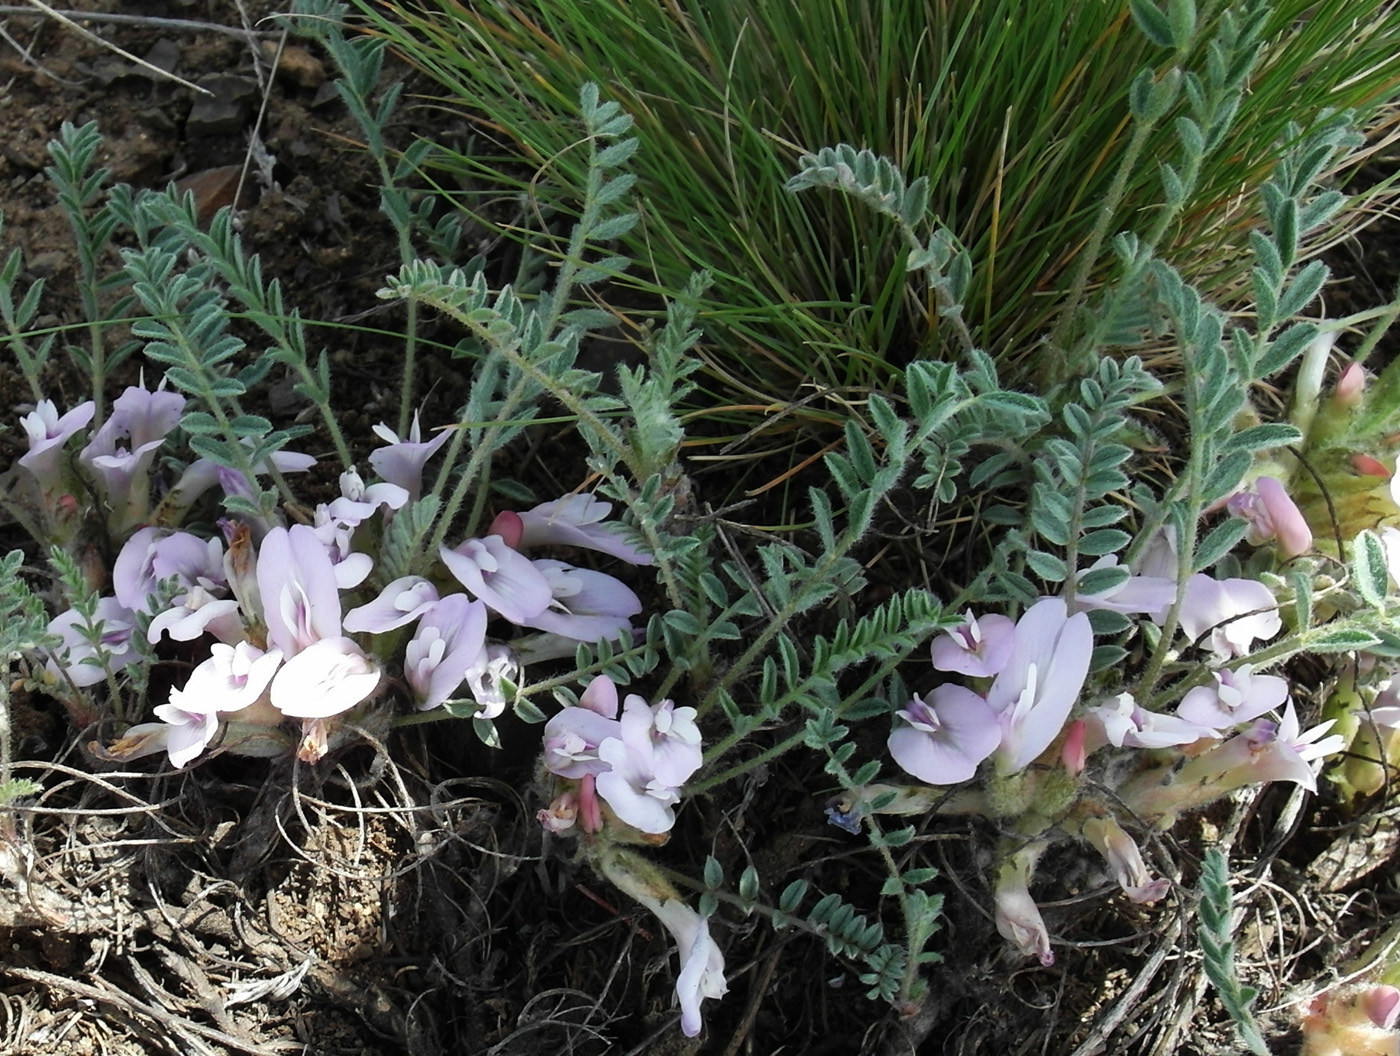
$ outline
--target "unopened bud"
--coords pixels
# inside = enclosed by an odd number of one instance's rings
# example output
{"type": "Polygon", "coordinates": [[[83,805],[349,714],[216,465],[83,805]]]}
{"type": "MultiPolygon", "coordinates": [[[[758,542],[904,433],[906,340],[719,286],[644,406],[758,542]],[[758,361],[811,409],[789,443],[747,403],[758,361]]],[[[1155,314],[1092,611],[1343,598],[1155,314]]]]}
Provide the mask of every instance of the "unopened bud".
{"type": "Polygon", "coordinates": [[[1341,372],[1333,391],[1332,402],[1339,408],[1347,409],[1359,406],[1363,399],[1366,380],[1365,372],[1360,363],[1353,361],[1341,372]]]}

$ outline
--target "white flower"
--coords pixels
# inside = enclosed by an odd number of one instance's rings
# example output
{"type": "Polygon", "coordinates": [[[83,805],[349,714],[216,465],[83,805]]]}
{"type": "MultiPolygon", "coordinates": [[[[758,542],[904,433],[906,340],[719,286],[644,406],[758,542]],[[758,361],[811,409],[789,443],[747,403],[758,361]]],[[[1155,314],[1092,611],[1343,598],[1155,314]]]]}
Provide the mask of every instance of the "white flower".
{"type": "Polygon", "coordinates": [[[284,664],[271,684],[271,703],[288,717],[320,719],[340,714],[361,702],[373,692],[381,678],[381,672],[350,638],[334,637],[317,641],[303,649],[284,664]]]}
{"type": "Polygon", "coordinates": [[[1179,614],[1180,624],[1185,634],[1193,641],[1203,638],[1209,631],[1209,647],[1220,660],[1227,660],[1247,655],[1255,640],[1271,638],[1281,630],[1282,622],[1277,612],[1277,601],[1266,585],[1255,580],[1235,578],[1218,581],[1205,573],[1197,573],[1189,578],[1179,614]]]}

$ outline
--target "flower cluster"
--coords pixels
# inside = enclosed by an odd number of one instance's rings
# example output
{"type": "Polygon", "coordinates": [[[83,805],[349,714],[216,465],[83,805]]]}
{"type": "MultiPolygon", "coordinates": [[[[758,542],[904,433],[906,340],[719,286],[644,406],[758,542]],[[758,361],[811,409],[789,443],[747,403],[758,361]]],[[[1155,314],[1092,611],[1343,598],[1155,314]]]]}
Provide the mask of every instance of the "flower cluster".
{"type": "MultiPolygon", "coordinates": [[[[1246,659],[1256,642],[1276,636],[1282,626],[1276,599],[1264,583],[1250,579],[1190,575],[1178,605],[1175,549],[1168,534],[1112,591],[1039,599],[1015,622],[1002,615],[967,615],[964,623],[935,639],[930,650],[934,669],[962,676],[971,683],[944,682],[900,709],[887,748],[901,769],[931,786],[958,785],[983,775],[987,792],[982,797],[948,797],[939,809],[972,810],[1011,820],[1024,836],[1037,837],[1053,828],[1089,842],[1101,854],[1120,887],[1135,902],[1152,902],[1166,894],[1167,882],[1152,879],[1135,840],[1115,821],[1114,812],[1159,825],[1245,785],[1287,780],[1315,792],[1318,761],[1344,745],[1329,721],[1303,732],[1285,678],[1257,672],[1246,659]],[[1163,627],[1173,613],[1187,643],[1210,657],[1197,683],[1186,689],[1172,712],[1149,709],[1125,692],[1091,705],[1080,704],[1095,648],[1087,609],[1142,615],[1163,627]],[[1099,751],[1114,756],[1097,780],[1112,788],[1112,802],[1102,802],[1081,790],[1082,774],[1099,751]]],[[[1049,841],[1038,837],[1006,853],[998,870],[995,887],[998,928],[1017,947],[1050,964],[1049,938],[1029,890],[1030,877],[1049,841]]],[[[1280,554],[1294,555],[1307,544],[1292,502],[1261,478],[1235,512],[1268,522],[1280,554]]],[[[926,808],[924,797],[872,786],[862,799],[866,808],[903,813],[926,808]]],[[[829,811],[835,824],[855,828],[862,804],[841,801],[829,811]]],[[[1077,577],[1117,563],[1106,557],[1077,577]]],[[[1387,545],[1400,554],[1400,530],[1387,545]]]]}
{"type": "Polygon", "coordinates": [[[663,836],[672,828],[681,787],[701,765],[700,733],[695,724],[695,708],[677,706],[668,699],[651,706],[637,694],[623,700],[620,718],[617,686],[604,674],[590,682],[576,706],[566,707],[546,723],[542,764],[549,773],[565,780],[565,786],[539,814],[539,821],[551,832],[565,832],[577,825],[586,833],[598,833],[607,822],[617,839],[618,831],[643,834],[642,842],[657,842],[646,837],[663,836]]]}
{"type": "MultiPolygon", "coordinates": [[[[340,497],[316,507],[310,524],[270,524],[257,517],[221,520],[222,540],[152,524],[157,492],[162,523],[179,518],[216,486],[227,495],[253,495],[254,487],[244,474],[200,458],[169,482],[153,479],[154,456],[184,412],[184,396],[133,385],[115,401],[112,414],[69,464],[60,457],[65,444],[92,420],[91,403],[61,417],[48,402],[23,420],[31,448],[20,461],[34,478],[44,511],[52,520],[70,514],[86,480],[115,514],[111,528],[129,533],[110,569],[111,592],[91,607],[60,612],[50,626],[62,643],[48,663],[49,674],[77,690],[96,685],[149,654],[164,639],[206,645],[204,657],[154,712],[158,721],[131,726],[115,744],[94,749],[107,758],[128,759],[164,750],[174,766],[184,767],[203,753],[223,729],[225,746],[254,755],[281,750],[277,731],[288,719],[300,723],[300,755],[311,762],[324,756],[338,717],[368,702],[385,683],[385,666],[401,660],[403,677],[419,710],[439,707],[467,687],[480,719],[500,716],[521,661],[571,653],[578,643],[621,638],[642,608],[638,597],[617,578],[526,552],[553,545],[590,548],[636,564],[649,563],[606,518],[611,506],[586,495],[571,495],[525,511],[500,513],[487,534],[441,550],[443,577],[408,575],[384,584],[366,601],[376,565],[376,548],[390,521],[421,493],[424,467],[450,434],[423,442],[417,421],[404,441],[381,425],[375,432],[388,443],[369,457],[380,479],[368,485],[352,468],[340,476],[340,497]],[[506,642],[487,638],[493,615],[527,632],[506,642]]],[[[293,452],[277,452],[255,473],[307,471],[316,460],[293,452]]]]}
{"type": "Polygon", "coordinates": [[[694,1038],[701,1030],[700,1003],[704,998],[718,998],[726,992],[723,954],[711,936],[708,921],[688,906],[664,877],[645,860],[621,844],[663,844],[675,822],[674,808],[680,799],[681,787],[700,767],[702,758],[695,708],[678,706],[668,699],[651,706],[639,695],[627,695],[620,708],[617,686],[607,675],[598,675],[587,686],[576,704],[564,708],[546,723],[541,765],[555,789],[548,807],[537,814],[541,825],[551,833],[586,834],[585,853],[603,875],[654,913],[675,939],[682,962],[676,985],[683,1033],[694,1038]]]}

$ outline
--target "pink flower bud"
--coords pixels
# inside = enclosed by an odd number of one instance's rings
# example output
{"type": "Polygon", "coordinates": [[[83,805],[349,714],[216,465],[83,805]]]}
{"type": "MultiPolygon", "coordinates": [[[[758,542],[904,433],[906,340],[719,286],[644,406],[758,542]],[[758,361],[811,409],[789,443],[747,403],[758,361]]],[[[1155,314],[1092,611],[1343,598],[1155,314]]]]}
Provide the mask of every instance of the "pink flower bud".
{"type": "Polygon", "coordinates": [[[596,777],[592,774],[587,774],[581,779],[578,794],[578,817],[585,832],[596,833],[602,829],[602,810],[596,787],[596,777]]]}
{"type": "Polygon", "coordinates": [[[524,523],[519,514],[512,511],[502,511],[493,520],[487,534],[500,536],[507,545],[513,549],[519,549],[524,531],[524,523]]]}
{"type": "Polygon", "coordinates": [[[1392,471],[1383,463],[1373,457],[1364,454],[1356,453],[1350,456],[1351,467],[1360,475],[1376,477],[1385,480],[1391,479],[1392,471]]]}
{"type": "Polygon", "coordinates": [[[1074,777],[1083,772],[1086,762],[1086,742],[1087,726],[1085,721],[1081,719],[1068,724],[1066,736],[1061,749],[1061,759],[1067,771],[1074,777]]]}
{"type": "Polygon", "coordinates": [[[1352,408],[1358,406],[1362,400],[1366,381],[1365,372],[1360,363],[1352,361],[1341,373],[1336,383],[1332,397],[1334,405],[1340,408],[1352,408]]]}
{"type": "Polygon", "coordinates": [[[1377,985],[1362,995],[1360,1003],[1367,1016],[1375,1026],[1388,1030],[1395,1026],[1397,1017],[1400,1017],[1400,989],[1387,985],[1377,985]]]}

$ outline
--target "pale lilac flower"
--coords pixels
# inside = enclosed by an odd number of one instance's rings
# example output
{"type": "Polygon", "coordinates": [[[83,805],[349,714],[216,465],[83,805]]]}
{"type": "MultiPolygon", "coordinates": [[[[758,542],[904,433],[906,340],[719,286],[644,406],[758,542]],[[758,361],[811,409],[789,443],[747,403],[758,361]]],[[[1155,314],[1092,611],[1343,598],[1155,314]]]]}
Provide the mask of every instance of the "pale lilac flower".
{"type": "MultiPolygon", "coordinates": [[[[1175,600],[1177,587],[1176,580],[1157,576],[1131,575],[1121,584],[1111,590],[1090,594],[1075,592],[1075,611],[1102,609],[1125,614],[1145,614],[1155,621],[1163,620],[1175,600]]],[[[1091,571],[1119,565],[1116,555],[1106,555],[1075,575],[1076,583],[1091,571]]]]}
{"type": "Polygon", "coordinates": [[[1247,538],[1256,545],[1271,539],[1276,539],[1279,556],[1288,559],[1305,553],[1312,548],[1312,532],[1298,507],[1287,493],[1282,483],[1274,477],[1262,476],[1254,481],[1253,490],[1242,491],[1231,497],[1227,505],[1230,513],[1248,521],[1250,526],[1247,538]]]}
{"type": "Polygon", "coordinates": [[[487,645],[478,658],[478,662],[466,671],[465,680],[473,698],[481,708],[476,717],[494,719],[503,713],[508,702],[505,687],[506,682],[518,685],[520,665],[514,651],[506,645],[493,644],[487,645]]]}
{"type": "Polygon", "coordinates": [[[76,687],[88,687],[103,681],[108,669],[114,672],[136,661],[140,655],[131,641],[136,623],[134,614],[114,597],[103,597],[97,601],[92,623],[99,633],[96,647],[87,637],[85,621],[75,608],[65,611],[49,623],[48,632],[62,638],[56,653],[58,659],[46,662],[46,669],[52,674],[65,673],[76,687]]]}
{"type": "Polygon", "coordinates": [[[608,719],[617,719],[619,704],[616,685],[607,675],[599,675],[592,679],[580,697],[576,706],[594,712],[608,719]]]}
{"type": "Polygon", "coordinates": [[[672,700],[664,700],[653,706],[637,695],[629,695],[624,702],[620,721],[621,738],[628,749],[649,762],[649,770],[658,781],[679,788],[702,764],[701,735],[695,724],[696,709],[692,707],[677,708],[672,700]]]}
{"type": "Polygon", "coordinates": [[[213,739],[218,730],[219,720],[217,712],[204,709],[191,710],[173,702],[153,708],[154,714],[168,726],[165,745],[170,763],[177,768],[183,768],[199,756],[213,739]]]}
{"type": "Polygon", "coordinates": [[[108,752],[120,758],[135,758],[165,747],[172,765],[182,769],[200,755],[217,734],[221,713],[240,711],[255,703],[265,692],[281,661],[281,654],[276,649],[266,652],[244,642],[235,647],[219,644],[213,645],[211,657],[195,668],[183,689],[172,689],[168,702],[153,709],[165,727],[163,731],[153,729],[151,724],[133,726],[108,752]]]}
{"type": "Polygon", "coordinates": [[[707,921],[683,902],[670,884],[649,863],[626,851],[614,848],[599,856],[598,865],[605,876],[624,893],[649,909],[661,922],[677,943],[681,964],[681,971],[676,983],[676,993],[682,1012],[681,1027],[687,1037],[697,1037],[702,1028],[700,1005],[704,999],[717,999],[727,992],[723,955],[710,934],[707,921]]]}
{"type": "Polygon", "coordinates": [[[624,527],[615,522],[606,524],[602,523],[613,507],[587,494],[575,494],[540,504],[530,510],[518,514],[523,530],[517,546],[522,549],[545,545],[567,545],[599,551],[635,565],[650,565],[653,557],[640,551],[626,540],[624,527]]]}
{"type": "Polygon", "coordinates": [[[469,600],[464,594],[456,593],[439,600],[420,620],[414,636],[407,644],[404,665],[406,678],[414,692],[419,710],[430,710],[452,697],[472,669],[478,665],[484,652],[488,613],[483,602],[469,600]]]}
{"type": "Polygon", "coordinates": [[[183,768],[199,756],[218,732],[218,715],[223,711],[241,711],[255,703],[266,691],[281,662],[281,652],[275,648],[265,652],[242,640],[236,647],[217,644],[212,648],[210,658],[194,669],[183,689],[172,689],[169,703],[155,707],[155,716],[170,725],[165,744],[172,766],[183,768]]]}
{"type": "Polygon", "coordinates": [[[932,666],[941,671],[956,673],[975,678],[995,676],[1004,668],[1010,656],[1014,635],[1014,624],[1009,618],[1001,615],[986,615],[979,621],[969,609],[965,622],[934,639],[931,646],[932,666]]]}
{"type": "Polygon", "coordinates": [[[331,561],[337,587],[341,590],[351,590],[363,583],[373,569],[373,559],[369,554],[355,550],[353,544],[354,526],[337,519],[331,514],[331,507],[324,503],[317,506],[313,516],[313,530],[325,548],[331,561]]]}
{"type": "Polygon", "coordinates": [[[1061,732],[1083,686],[1093,649],[1093,634],[1085,613],[1068,614],[1063,598],[1045,598],[1033,605],[1016,624],[1012,653],[1005,668],[994,681],[986,699],[1000,719],[1001,740],[996,752],[999,773],[1018,773],[1038,757],[1061,732]]]}
{"type": "Polygon", "coordinates": [[[245,641],[232,646],[221,643],[212,644],[210,657],[196,667],[182,689],[172,690],[170,703],[185,707],[189,700],[198,700],[198,709],[225,712],[239,711],[255,703],[267,690],[283,659],[281,651],[273,647],[265,651],[245,641]]]}
{"type": "MultiPolygon", "coordinates": [[[[223,484],[227,493],[254,498],[254,489],[243,473],[227,468],[204,458],[198,458],[187,467],[162,504],[173,510],[185,510],[194,504],[200,496],[217,484],[223,484]]],[[[282,473],[307,471],[318,462],[313,456],[279,449],[254,466],[255,473],[265,476],[273,468],[282,473]]],[[[245,446],[252,447],[252,440],[244,440],[245,446]]]]}
{"type": "Polygon", "coordinates": [[[94,401],[87,401],[60,417],[55,404],[47,399],[39,402],[34,411],[19,420],[28,437],[28,451],[18,459],[18,463],[32,473],[38,482],[42,493],[47,494],[57,488],[60,482],[60,464],[64,445],[71,436],[89,424],[95,412],[94,401]]]}
{"type": "Polygon", "coordinates": [[[589,819],[590,808],[596,814],[596,797],[601,797],[620,821],[648,834],[667,832],[674,824],[674,805],[679,802],[679,785],[700,766],[699,733],[693,723],[694,709],[677,709],[669,700],[652,707],[636,694],[627,697],[622,719],[618,720],[617,686],[604,675],[591,681],[576,707],[567,707],[550,719],[545,728],[543,762],[546,769],[562,777],[579,781],[579,810],[585,831],[598,831],[600,818],[589,819]]]}
{"type": "Polygon", "coordinates": [[[439,593],[431,581],[419,576],[405,576],[390,582],[372,602],[349,611],[344,617],[343,627],[346,631],[382,634],[412,622],[430,610],[439,599],[439,593]]]}
{"type": "Polygon", "coordinates": [[[381,423],[372,428],[375,435],[387,442],[389,446],[373,451],[369,457],[370,465],[383,480],[397,485],[407,491],[411,499],[416,500],[421,496],[423,468],[427,460],[449,440],[450,429],[441,430],[431,441],[422,442],[418,411],[415,411],[413,422],[407,439],[401,440],[386,424],[381,423]]]}
{"type": "Polygon", "coordinates": [[[630,625],[631,617],[642,611],[642,603],[635,593],[618,579],[604,573],[574,567],[555,560],[538,559],[532,563],[548,584],[552,598],[547,608],[532,616],[511,621],[518,624],[576,640],[590,643],[618,638],[630,625]]]}
{"type": "Polygon", "coordinates": [[[116,515],[116,525],[129,525],[143,520],[149,506],[148,469],[165,438],[178,423],[187,400],[180,394],[163,390],[151,391],[139,386],[130,386],[114,401],[111,415],[80,453],[80,461],[90,469],[116,515]]]}
{"type": "Polygon", "coordinates": [[[1088,709],[1088,719],[1100,743],[1106,742],[1118,747],[1153,749],[1189,744],[1202,739],[1219,737],[1214,728],[1177,716],[1148,711],[1137,704],[1131,694],[1121,693],[1111,702],[1088,709]]]}
{"type": "Polygon", "coordinates": [[[621,723],[617,720],[618,700],[615,684],[606,676],[598,675],[587,687],[577,706],[564,708],[546,723],[543,740],[543,761],[546,769],[559,776],[575,780],[588,775],[596,775],[607,767],[598,756],[598,748],[606,739],[621,739],[621,723]]]}
{"type": "Polygon", "coordinates": [[[907,725],[898,725],[888,738],[888,748],[896,763],[912,776],[932,785],[955,784],[972,779],[980,762],[992,754],[1000,743],[1002,734],[997,715],[988,702],[968,688],[945,683],[934,689],[927,703],[917,695],[897,714],[907,725]]]}
{"type": "Polygon", "coordinates": [[[1277,601],[1267,587],[1258,581],[1238,578],[1218,581],[1203,572],[1190,576],[1179,613],[1180,624],[1185,634],[1194,642],[1209,633],[1208,647],[1219,659],[1226,660],[1246,655],[1256,639],[1269,639],[1281,629],[1282,622],[1277,612],[1277,601]]]}
{"type": "Polygon", "coordinates": [[[1252,727],[1208,752],[1189,761],[1177,777],[1177,784],[1211,785],[1221,794],[1247,785],[1289,780],[1311,792],[1317,791],[1315,761],[1345,748],[1346,739],[1339,735],[1324,736],[1335,723],[1331,719],[1302,733],[1294,706],[1289,700],[1279,724],[1263,719],[1256,720],[1252,727]]]}
{"type": "Polygon", "coordinates": [[[114,594],[121,603],[134,611],[150,613],[149,598],[156,593],[161,582],[174,576],[180,587],[188,589],[200,584],[209,590],[224,585],[223,547],[217,539],[203,539],[190,533],[148,527],[139,530],[130,537],[119,552],[112,571],[114,594]]]}
{"type": "Polygon", "coordinates": [[[528,558],[508,546],[499,535],[489,535],[482,539],[468,539],[454,549],[442,547],[440,556],[450,572],[471,594],[510,622],[522,625],[543,613],[550,605],[554,596],[548,579],[528,558]]]}
{"type": "Polygon", "coordinates": [[[1035,864],[1044,849],[1044,844],[1033,843],[1002,861],[998,869],[994,893],[995,921],[998,932],[1023,954],[1035,956],[1044,968],[1053,965],[1055,959],[1050,947],[1048,932],[1040,911],[1029,891],[1029,879],[1035,864]]]}
{"type": "Polygon", "coordinates": [[[155,615],[148,626],[148,640],[155,644],[167,633],[175,641],[194,641],[208,633],[225,643],[234,644],[242,640],[245,630],[238,601],[230,598],[220,598],[203,586],[196,585],[172,599],[171,607],[155,615]]]}
{"type": "Polygon", "coordinates": [[[1213,672],[1215,686],[1199,686],[1188,690],[1177,709],[1177,714],[1186,721],[1216,730],[1223,730],[1252,720],[1283,705],[1288,695],[1288,682],[1279,676],[1252,674],[1251,665],[1246,664],[1234,669],[1223,669],[1213,672]]]}
{"type": "Polygon", "coordinates": [[[1130,835],[1112,817],[1097,817],[1086,820],[1081,827],[1082,834],[1102,855],[1119,885],[1131,901],[1142,904],[1154,902],[1165,896],[1170,889],[1170,882],[1164,878],[1152,879],[1143,860],[1139,847],[1130,835]]]}
{"type": "Polygon", "coordinates": [[[256,575],[269,642],[290,658],[320,640],[340,638],[342,632],[340,600],[331,559],[314,530],[304,525],[295,525],[291,529],[275,528],[264,538],[258,554],[256,575]]]}
{"type": "Polygon", "coordinates": [[[1148,542],[1136,559],[1130,562],[1130,567],[1134,574],[1146,577],[1166,579],[1176,583],[1180,566],[1177,541],[1175,529],[1170,525],[1164,525],[1152,534],[1148,542]]]}
{"type": "Polygon", "coordinates": [[[675,823],[674,807],[680,800],[678,788],[654,773],[652,758],[631,748],[619,738],[608,738],[597,746],[598,759],[608,767],[596,775],[596,790],[621,821],[644,833],[657,834],[669,831],[675,823]]]}
{"type": "Polygon", "coordinates": [[[331,502],[328,507],[330,518],[349,528],[354,528],[372,516],[382,505],[394,511],[402,508],[410,499],[407,489],[393,483],[383,482],[367,486],[353,467],[341,474],[339,480],[343,496],[331,502]]]}
{"type": "Polygon", "coordinates": [[[614,719],[609,719],[583,708],[565,708],[548,721],[544,730],[543,755],[545,768],[559,776],[576,780],[588,774],[596,775],[607,768],[598,755],[599,746],[606,741],[620,738],[620,724],[614,719]]]}
{"type": "Polygon", "coordinates": [[[324,719],[343,713],[366,699],[377,687],[382,673],[350,638],[331,637],[315,641],[287,659],[271,683],[271,703],[286,716],[306,719],[324,719]]]}

